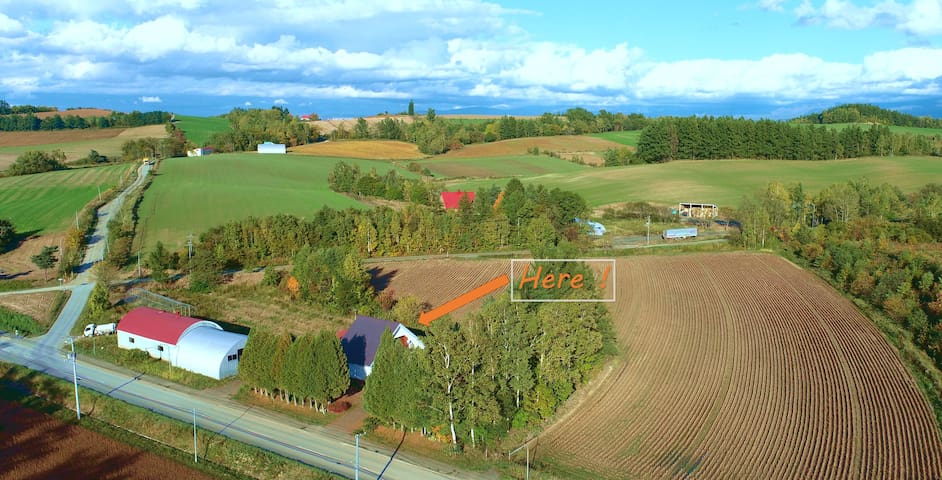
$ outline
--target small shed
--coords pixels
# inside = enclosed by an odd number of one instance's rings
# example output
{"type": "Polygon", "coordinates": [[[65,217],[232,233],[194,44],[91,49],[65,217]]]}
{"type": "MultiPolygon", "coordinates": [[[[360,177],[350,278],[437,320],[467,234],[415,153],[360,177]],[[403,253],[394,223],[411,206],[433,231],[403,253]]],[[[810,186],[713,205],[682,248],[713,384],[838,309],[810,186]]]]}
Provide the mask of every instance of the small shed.
{"type": "Polygon", "coordinates": [[[462,197],[467,197],[470,202],[473,202],[475,198],[475,192],[464,192],[460,191],[452,192],[445,191],[441,192],[441,200],[445,209],[458,209],[462,197]]]}
{"type": "Polygon", "coordinates": [[[194,157],[210,155],[214,150],[210,147],[200,147],[187,151],[187,157],[194,157]]]}
{"type": "Polygon", "coordinates": [[[238,363],[247,340],[247,335],[224,331],[216,322],[183,316],[147,307],[137,307],[126,314],[117,325],[117,334],[118,346],[125,349],[138,349],[146,352],[152,357],[168,361],[173,366],[178,367],[216,379],[220,379],[237,374],[238,363]]]}
{"type": "Polygon", "coordinates": [[[257,153],[262,154],[286,154],[286,144],[278,144],[268,141],[257,145],[257,153]]]}
{"type": "Polygon", "coordinates": [[[409,348],[425,348],[424,344],[411,330],[399,323],[366,316],[357,315],[353,324],[347,330],[340,332],[341,345],[347,358],[350,376],[364,381],[371,372],[376,354],[383,332],[387,330],[391,332],[394,338],[399,339],[403,345],[409,348]]]}

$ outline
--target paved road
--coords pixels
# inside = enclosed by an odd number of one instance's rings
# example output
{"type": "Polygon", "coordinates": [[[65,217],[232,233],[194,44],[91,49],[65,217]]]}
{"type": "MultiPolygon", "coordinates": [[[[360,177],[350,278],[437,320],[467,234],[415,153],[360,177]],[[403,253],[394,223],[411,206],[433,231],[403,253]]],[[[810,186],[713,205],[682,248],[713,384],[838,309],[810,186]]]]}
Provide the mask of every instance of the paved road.
{"type": "MultiPolygon", "coordinates": [[[[300,422],[281,415],[259,410],[173,384],[145,377],[114,366],[80,360],[77,368],[80,385],[185,422],[192,422],[192,409],[197,409],[197,422],[205,429],[254,445],[343,476],[354,478],[354,444],[349,435],[300,422]]],[[[81,313],[95,284],[91,281],[90,267],[103,259],[108,222],[120,209],[128,193],[142,183],[150,168],[145,165],[140,168],[138,179],[111,202],[100,209],[98,224],[89,244],[80,273],[69,285],[32,290],[30,292],[72,289],[72,295],[48,333],[34,339],[14,339],[0,336],[0,360],[15,363],[67,380],[72,380],[71,368],[60,349],[81,313]]],[[[360,450],[360,478],[412,479],[429,480],[490,477],[458,471],[449,466],[421,459],[411,460],[386,448],[364,444],[360,450]]]]}

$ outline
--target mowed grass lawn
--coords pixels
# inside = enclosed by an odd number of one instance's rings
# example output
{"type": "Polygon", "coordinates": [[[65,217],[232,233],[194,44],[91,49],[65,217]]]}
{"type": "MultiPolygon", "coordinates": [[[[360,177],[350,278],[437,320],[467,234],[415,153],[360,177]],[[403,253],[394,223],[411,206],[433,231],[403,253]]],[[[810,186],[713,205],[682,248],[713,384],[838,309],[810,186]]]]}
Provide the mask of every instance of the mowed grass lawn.
{"type": "Polygon", "coordinates": [[[594,168],[549,156],[521,155],[511,155],[479,158],[451,158],[445,157],[417,162],[423,166],[429,168],[436,176],[445,177],[495,177],[528,176],[554,173],[559,174],[580,174],[594,168]]]}
{"type": "MultiPolygon", "coordinates": [[[[664,204],[672,204],[683,201],[715,203],[721,206],[738,206],[743,196],[760,190],[768,183],[774,181],[785,183],[801,182],[807,191],[814,193],[829,185],[865,177],[873,183],[889,182],[908,192],[913,191],[930,182],[939,182],[942,177],[942,157],[868,157],[857,159],[821,161],[733,160],[680,161],[658,164],[603,168],[588,168],[579,173],[558,173],[532,176],[521,178],[524,183],[540,184],[578,192],[593,206],[629,201],[646,201],[664,204]]],[[[492,184],[505,185],[507,180],[474,180],[455,182],[448,186],[452,189],[473,190],[492,184]]]]}
{"type": "Polygon", "coordinates": [[[229,120],[223,117],[202,117],[179,115],[175,115],[176,126],[183,131],[186,138],[198,146],[204,145],[214,133],[229,131],[231,128],[229,120]]]}
{"type": "MultiPolygon", "coordinates": [[[[234,153],[230,154],[215,154],[203,157],[173,158],[161,161],[158,173],[139,207],[139,238],[146,252],[159,240],[172,249],[180,249],[185,244],[187,235],[192,233],[196,236],[212,227],[251,216],[258,217],[282,213],[311,218],[317,210],[326,205],[337,209],[366,207],[362,203],[330,190],[327,181],[330,170],[341,159],[300,155],[261,155],[254,153],[234,153]]],[[[359,165],[364,174],[374,168],[380,175],[394,168],[404,176],[415,178],[414,174],[398,168],[390,162],[344,159],[348,164],[359,165]]]]}
{"type": "Polygon", "coordinates": [[[590,134],[589,136],[604,139],[628,146],[637,147],[639,138],[642,130],[634,130],[630,131],[607,132],[590,134]]]}
{"type": "Polygon", "coordinates": [[[118,184],[122,176],[138,164],[120,164],[108,166],[67,170],[4,178],[0,178],[0,218],[10,219],[19,233],[43,234],[65,230],[74,220],[75,213],[97,196],[99,185],[103,191],[118,184]]]}

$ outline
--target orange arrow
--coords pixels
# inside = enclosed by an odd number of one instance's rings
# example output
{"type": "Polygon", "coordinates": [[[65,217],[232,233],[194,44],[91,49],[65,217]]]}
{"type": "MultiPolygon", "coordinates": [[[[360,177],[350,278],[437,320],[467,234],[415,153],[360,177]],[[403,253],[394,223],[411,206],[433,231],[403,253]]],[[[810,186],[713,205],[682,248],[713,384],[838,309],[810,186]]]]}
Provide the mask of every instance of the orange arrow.
{"type": "Polygon", "coordinates": [[[501,275],[474,289],[459,296],[432,310],[420,313],[419,323],[427,326],[433,321],[457,309],[489,294],[509,284],[509,279],[507,275],[501,275]]]}

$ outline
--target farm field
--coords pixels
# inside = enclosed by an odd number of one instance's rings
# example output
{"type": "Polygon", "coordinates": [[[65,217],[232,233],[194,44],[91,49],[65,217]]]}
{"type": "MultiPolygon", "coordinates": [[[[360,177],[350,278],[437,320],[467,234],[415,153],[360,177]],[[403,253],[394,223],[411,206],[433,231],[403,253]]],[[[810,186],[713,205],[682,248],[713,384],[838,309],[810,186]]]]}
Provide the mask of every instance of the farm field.
{"type": "Polygon", "coordinates": [[[535,147],[541,151],[558,153],[564,158],[568,159],[576,155],[582,158],[586,163],[595,164],[603,163],[601,153],[608,149],[622,147],[622,145],[609,140],[588,136],[563,135],[559,136],[535,137],[520,138],[480,144],[472,144],[458,150],[450,151],[436,158],[443,159],[455,159],[462,158],[466,159],[488,157],[501,157],[513,155],[525,155],[535,147]]]}
{"type": "Polygon", "coordinates": [[[3,217],[12,220],[18,233],[43,234],[65,230],[73,220],[75,213],[97,195],[99,185],[103,192],[119,183],[123,175],[127,174],[137,164],[118,164],[98,167],[73,169],[30,175],[0,178],[0,211],[3,217]]]}
{"type": "MultiPolygon", "coordinates": [[[[942,137],[942,129],[938,129],[914,127],[898,126],[890,125],[889,128],[892,133],[906,133],[916,135],[930,135],[942,137]]],[[[870,129],[873,124],[867,123],[837,123],[833,124],[824,124],[825,128],[842,130],[850,126],[856,125],[862,129],[866,130],[870,129]]]]}
{"type": "Polygon", "coordinates": [[[626,146],[637,147],[641,132],[641,130],[634,130],[630,131],[607,132],[590,134],[589,136],[603,139],[615,142],[626,146]]]}
{"type": "Polygon", "coordinates": [[[186,138],[198,146],[204,145],[214,133],[227,131],[231,129],[229,121],[225,118],[220,116],[212,117],[199,117],[195,116],[175,115],[175,126],[183,131],[186,138]]]}
{"type": "Polygon", "coordinates": [[[53,417],[20,406],[8,401],[0,401],[0,425],[4,434],[0,439],[0,462],[3,466],[3,479],[65,478],[112,478],[145,479],[178,478],[210,479],[211,477],[172,461],[132,447],[85,429],[65,423],[53,417]]]}
{"type": "Polygon", "coordinates": [[[514,155],[474,158],[450,158],[446,155],[435,159],[417,162],[421,165],[430,169],[436,175],[446,177],[498,178],[516,176],[528,176],[548,174],[580,174],[593,168],[561,159],[542,155],[540,156],[521,154],[514,155]]]}
{"type": "Polygon", "coordinates": [[[121,153],[121,145],[128,140],[149,137],[163,138],[166,134],[165,125],[150,125],[139,127],[128,128],[88,129],[62,130],[58,131],[0,132],[0,169],[4,169],[15,161],[18,155],[30,150],[41,150],[50,151],[54,149],[60,149],[66,154],[67,162],[84,157],[93,149],[106,156],[117,158],[121,153]]]}
{"type": "Polygon", "coordinates": [[[425,158],[427,156],[420,152],[415,144],[400,141],[380,140],[342,140],[340,141],[328,141],[291,147],[290,152],[310,155],[380,160],[408,160],[425,158]]]}
{"type": "MultiPolygon", "coordinates": [[[[363,208],[364,204],[329,189],[327,180],[329,172],[338,159],[299,155],[259,155],[255,153],[217,154],[201,157],[165,159],[161,162],[158,173],[139,207],[139,233],[145,252],[160,240],[171,249],[181,249],[190,233],[197,235],[214,226],[251,216],[262,216],[282,213],[310,217],[324,205],[340,209],[349,207],[363,208]]],[[[346,163],[358,165],[365,173],[374,168],[381,174],[396,168],[402,176],[415,177],[411,172],[399,169],[390,163],[377,161],[345,159],[346,163]]]]}
{"type": "MultiPolygon", "coordinates": [[[[580,193],[592,207],[627,201],[645,201],[654,203],[673,204],[682,201],[714,203],[722,206],[737,206],[744,195],[763,189],[769,181],[788,183],[801,182],[807,192],[815,193],[828,185],[866,177],[873,183],[889,182],[905,191],[914,191],[933,179],[942,178],[942,157],[870,157],[855,159],[824,161],[748,160],[688,160],[657,164],[602,168],[587,168],[580,173],[556,173],[522,177],[524,183],[543,184],[550,188],[555,187],[580,193]]],[[[494,184],[503,186],[507,181],[483,180],[461,180],[449,185],[449,189],[473,190],[494,184]]]]}
{"type": "Polygon", "coordinates": [[[542,434],[535,448],[536,462],[551,464],[577,478],[924,478],[942,476],[942,445],[930,406],[895,352],[878,331],[851,303],[811,274],[773,255],[732,253],[618,259],[619,300],[614,309],[614,327],[624,358],[585,391],[583,401],[542,434]]]}
{"type": "MultiPolygon", "coordinates": [[[[502,274],[509,274],[510,261],[506,259],[498,260],[436,260],[368,262],[365,266],[372,276],[372,283],[377,292],[391,289],[394,298],[398,299],[406,295],[413,295],[434,308],[456,297],[473,289],[502,274]],[[448,281],[429,281],[436,278],[444,279],[448,281]]],[[[483,298],[460,308],[450,315],[454,318],[460,318],[468,312],[478,309],[483,303],[483,298]]]]}

